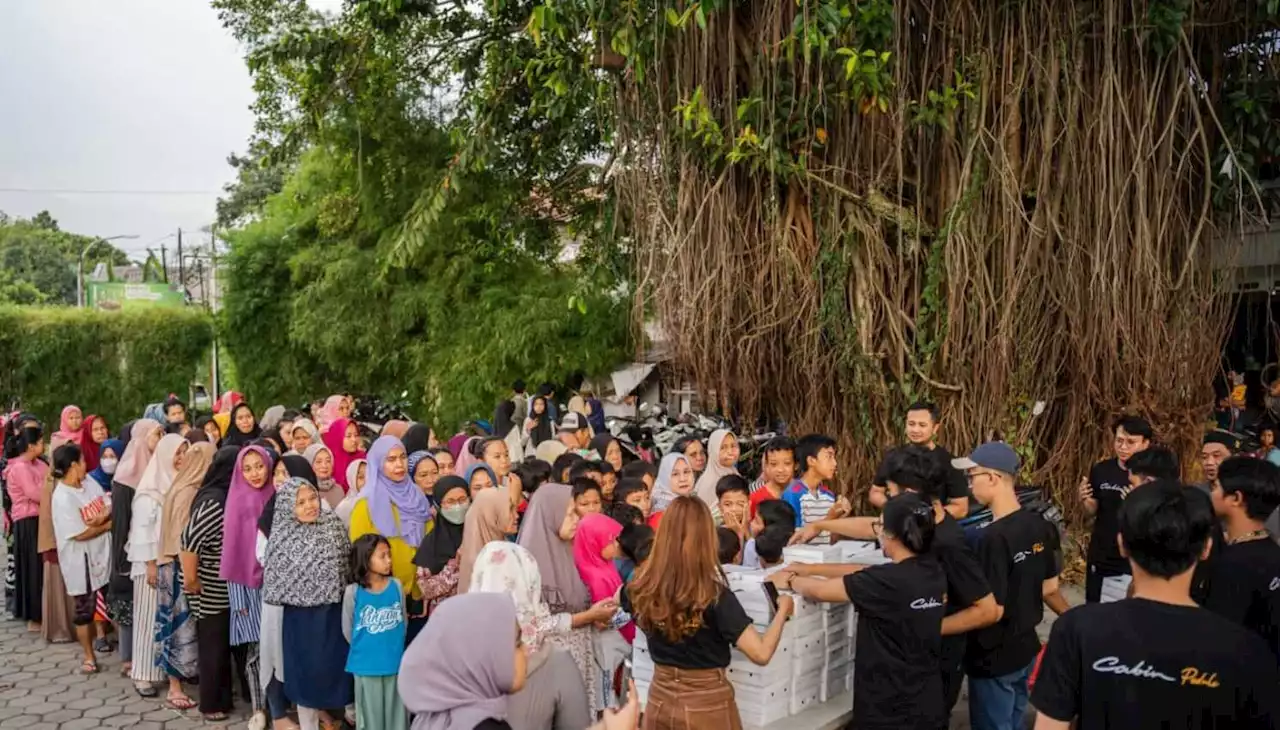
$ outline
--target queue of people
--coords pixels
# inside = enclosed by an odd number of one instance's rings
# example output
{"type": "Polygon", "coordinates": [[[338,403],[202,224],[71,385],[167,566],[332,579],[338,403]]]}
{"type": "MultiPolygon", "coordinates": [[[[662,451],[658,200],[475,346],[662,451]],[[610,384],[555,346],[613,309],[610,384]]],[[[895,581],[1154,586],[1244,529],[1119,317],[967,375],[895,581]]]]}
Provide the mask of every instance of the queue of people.
{"type": "Polygon", "coordinates": [[[967,679],[971,727],[981,730],[1021,727],[1030,701],[1042,727],[1273,727],[1280,638],[1280,551],[1265,523],[1280,505],[1280,466],[1239,454],[1221,433],[1205,438],[1205,485],[1182,487],[1177,462],[1142,419],[1124,418],[1114,427],[1116,459],[1100,463],[1080,485],[1080,500],[1096,521],[1088,556],[1086,606],[1071,608],[1061,592],[1062,553],[1058,528],[1018,499],[1019,456],[1009,445],[992,441],[957,459],[935,442],[941,425],[936,406],[915,403],[906,411],[906,444],[888,451],[869,491],[878,516],[852,516],[849,501],[836,495],[836,441],[820,433],[764,445],[758,481],[738,474],[740,447],[729,430],[682,442],[657,464],[626,457],[619,441],[591,425],[589,404],[571,404],[558,421],[552,394],[530,399],[517,389],[493,436],[458,434],[442,444],[424,424],[392,420],[367,447],[342,395],[314,405],[315,418],[277,406],[258,414],[234,393],[219,400],[217,413],[189,424],[185,405],[171,397],[112,435],[107,423],[68,405],[46,451],[44,428],[32,414],[13,414],[4,423],[6,516],[11,519],[12,615],[51,641],[78,641],[85,675],[98,672],[101,655],[117,652],[137,694],[215,722],[228,720],[237,696],[253,710],[252,728],[539,728],[635,727],[638,707],[622,676],[637,631],[643,631],[655,665],[643,727],[664,730],[742,727],[725,672],[734,647],[752,663],[767,664],[778,650],[795,596],[854,605],[858,618],[852,728],[945,728],[967,679]],[[724,564],[766,568],[782,593],[766,630],[758,630],[724,579],[724,564]],[[874,566],[785,563],[787,544],[877,540],[888,562],[874,566]],[[1046,608],[1061,616],[1044,648],[1035,632],[1046,608]],[[991,514],[979,532],[961,525],[974,505],[991,514]],[[1102,595],[1121,583],[1131,599],[1102,605],[1102,595]]]}

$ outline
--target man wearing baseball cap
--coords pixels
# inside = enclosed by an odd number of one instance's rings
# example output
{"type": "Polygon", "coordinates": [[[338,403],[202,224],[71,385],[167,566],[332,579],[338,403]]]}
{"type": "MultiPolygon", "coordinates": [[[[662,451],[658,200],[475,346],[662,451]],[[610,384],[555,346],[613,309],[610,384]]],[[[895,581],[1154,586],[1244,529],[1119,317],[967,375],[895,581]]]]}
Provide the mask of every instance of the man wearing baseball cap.
{"type": "Polygon", "coordinates": [[[557,429],[557,439],[566,446],[569,451],[577,453],[587,450],[591,437],[591,433],[586,417],[576,412],[570,411],[566,412],[557,429]]]}
{"type": "Polygon", "coordinates": [[[964,665],[969,677],[970,720],[973,730],[1013,730],[1023,727],[1028,697],[1028,679],[1041,646],[1036,631],[1046,603],[1059,615],[1069,607],[1059,591],[1059,538],[1056,528],[1036,513],[1022,509],[1014,489],[1021,462],[1015,451],[1003,442],[989,442],[978,447],[968,457],[952,460],[952,466],[966,474],[973,496],[993,513],[993,522],[982,531],[977,550],[979,561],[999,608],[1000,619],[993,625],[970,632],[964,665]]]}

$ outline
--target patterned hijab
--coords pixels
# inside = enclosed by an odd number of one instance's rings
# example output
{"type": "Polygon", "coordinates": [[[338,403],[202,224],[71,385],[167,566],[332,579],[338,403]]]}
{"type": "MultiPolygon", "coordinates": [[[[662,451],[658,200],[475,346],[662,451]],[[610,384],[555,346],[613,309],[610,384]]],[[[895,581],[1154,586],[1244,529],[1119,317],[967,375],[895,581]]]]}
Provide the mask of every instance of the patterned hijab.
{"type": "Polygon", "coordinates": [[[688,462],[687,457],[678,452],[672,452],[663,457],[659,468],[659,472],[654,484],[651,495],[651,514],[660,512],[666,509],[677,496],[672,490],[670,485],[672,474],[677,462],[683,460],[688,462]]]}
{"type": "Polygon", "coordinates": [[[542,597],[542,583],[536,559],[529,551],[519,545],[503,541],[489,543],[482,550],[477,558],[471,581],[470,592],[502,593],[510,595],[515,600],[517,619],[520,623],[523,642],[531,654],[540,651],[547,637],[555,630],[555,620],[542,597]]]}
{"type": "Polygon", "coordinates": [[[514,682],[514,653],[518,636],[516,608],[510,597],[486,592],[457,595],[439,604],[426,626],[406,649],[400,665],[398,690],[406,708],[414,715],[413,730],[472,730],[487,719],[506,720],[508,696],[514,682]]]}
{"type": "Polygon", "coordinates": [[[292,477],[281,486],[276,496],[272,532],[266,547],[263,588],[263,601],[275,605],[310,607],[341,603],[346,585],[350,582],[349,567],[350,542],[341,520],[331,512],[320,510],[315,522],[305,523],[298,520],[294,509],[301,493],[315,488],[302,478],[292,477]]]}
{"type": "Polygon", "coordinates": [[[366,500],[373,524],[383,536],[390,538],[401,537],[410,545],[417,545],[421,543],[426,523],[431,517],[430,503],[408,475],[398,481],[393,481],[383,473],[383,466],[387,457],[394,451],[404,451],[403,445],[398,438],[391,436],[381,436],[372,445],[368,458],[366,486],[358,499],[366,500]]]}
{"type": "Polygon", "coordinates": [[[571,487],[562,484],[546,483],[541,486],[530,499],[519,537],[518,543],[529,551],[536,559],[543,582],[543,599],[554,612],[579,612],[590,606],[588,591],[577,570],[571,543],[560,539],[559,531],[572,502],[571,487]]]}
{"type": "Polygon", "coordinates": [[[509,495],[506,489],[485,489],[476,496],[467,512],[464,524],[462,544],[458,552],[459,570],[458,593],[464,593],[468,591],[476,560],[484,546],[494,541],[505,541],[508,527],[511,521],[511,504],[509,495]]]}
{"type": "Polygon", "coordinates": [[[256,558],[257,523],[266,504],[276,492],[272,479],[274,460],[267,450],[259,446],[250,445],[240,451],[236,460],[225,505],[225,512],[223,528],[223,548],[219,575],[221,579],[252,588],[261,588],[263,577],[262,567],[256,558]],[[256,453],[264,462],[266,481],[262,488],[256,489],[249,484],[242,471],[245,457],[250,453],[256,453]]]}
{"type": "Polygon", "coordinates": [[[130,430],[130,437],[113,476],[114,481],[129,487],[137,487],[152,456],[152,451],[147,443],[149,435],[162,427],[159,422],[149,419],[141,419],[134,422],[130,430]]]}

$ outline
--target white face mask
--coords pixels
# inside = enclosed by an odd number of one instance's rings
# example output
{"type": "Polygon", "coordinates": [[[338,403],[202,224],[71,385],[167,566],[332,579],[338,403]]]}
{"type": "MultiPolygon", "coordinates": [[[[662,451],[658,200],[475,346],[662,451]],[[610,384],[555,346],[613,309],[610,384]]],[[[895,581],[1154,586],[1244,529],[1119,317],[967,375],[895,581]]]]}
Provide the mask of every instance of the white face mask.
{"type": "Polygon", "coordinates": [[[104,473],[111,475],[115,473],[118,462],[116,459],[101,459],[100,465],[104,473]]]}

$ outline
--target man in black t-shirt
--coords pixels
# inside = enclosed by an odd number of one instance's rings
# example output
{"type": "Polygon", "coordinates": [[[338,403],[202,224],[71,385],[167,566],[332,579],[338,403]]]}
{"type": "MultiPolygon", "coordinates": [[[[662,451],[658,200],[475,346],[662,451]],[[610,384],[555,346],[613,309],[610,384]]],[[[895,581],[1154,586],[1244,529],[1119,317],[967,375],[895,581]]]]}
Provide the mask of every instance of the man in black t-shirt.
{"type": "Polygon", "coordinates": [[[1067,730],[1074,721],[1078,730],[1101,728],[1153,728],[1258,730],[1275,728],[1279,680],[1275,660],[1255,634],[1197,605],[1189,597],[1193,567],[1205,553],[1214,517],[1208,496],[1170,481],[1159,481],[1134,490],[1126,499],[1118,520],[1122,553],[1130,560],[1135,597],[1113,603],[1084,605],[1066,613],[1055,622],[1039,671],[1032,701],[1038,712],[1036,730],[1067,730]]]}
{"type": "Polygon", "coordinates": [[[1020,463],[1017,454],[1006,443],[994,442],[981,445],[966,458],[952,463],[966,472],[975,498],[990,508],[994,519],[982,532],[976,553],[999,609],[999,619],[995,624],[969,632],[964,664],[969,677],[970,721],[974,730],[1020,730],[1028,701],[1028,680],[1040,646],[1036,630],[1046,604],[1061,615],[1068,607],[1059,590],[1058,529],[1037,513],[1021,508],[1014,486],[1020,463]]]}
{"type": "Polygon", "coordinates": [[[1127,459],[1150,446],[1153,435],[1152,428],[1146,420],[1136,416],[1126,416],[1117,420],[1113,427],[1115,457],[1095,464],[1087,477],[1081,480],[1079,496],[1086,512],[1095,518],[1086,560],[1086,602],[1098,602],[1101,598],[1103,580],[1108,577],[1128,574],[1128,564],[1119,553],[1116,541],[1118,512],[1130,487],[1129,475],[1125,467],[1127,459]]]}
{"type": "MultiPolygon", "coordinates": [[[[916,402],[909,406],[906,415],[906,433],[909,444],[923,448],[934,460],[940,482],[939,494],[947,511],[956,519],[962,519],[968,514],[970,493],[963,473],[951,466],[952,456],[945,448],[938,445],[935,440],[940,426],[940,412],[935,404],[924,402],[916,402]]],[[[887,498],[886,487],[888,460],[887,454],[886,459],[877,470],[869,494],[869,502],[878,509],[882,509],[887,498]]]]}
{"type": "Polygon", "coordinates": [[[1224,461],[1218,470],[1211,494],[1214,512],[1225,526],[1225,542],[1208,574],[1204,606],[1258,634],[1267,644],[1273,655],[1280,661],[1280,549],[1264,526],[1265,519],[1280,505],[1280,467],[1260,459],[1236,456],[1224,461]]]}
{"type": "MultiPolygon", "coordinates": [[[[886,456],[881,468],[888,498],[907,492],[914,493],[932,507],[935,517],[935,531],[933,541],[927,557],[940,563],[947,581],[947,599],[943,624],[939,671],[941,678],[943,718],[941,727],[948,727],[950,714],[957,700],[963,679],[962,663],[968,631],[996,623],[999,617],[996,601],[975,556],[965,541],[963,530],[949,512],[943,508],[939,495],[940,480],[934,455],[924,447],[912,444],[894,449],[886,456]]],[[[879,517],[855,517],[817,522],[797,532],[797,541],[803,542],[823,531],[853,539],[874,540],[879,517]]]]}

